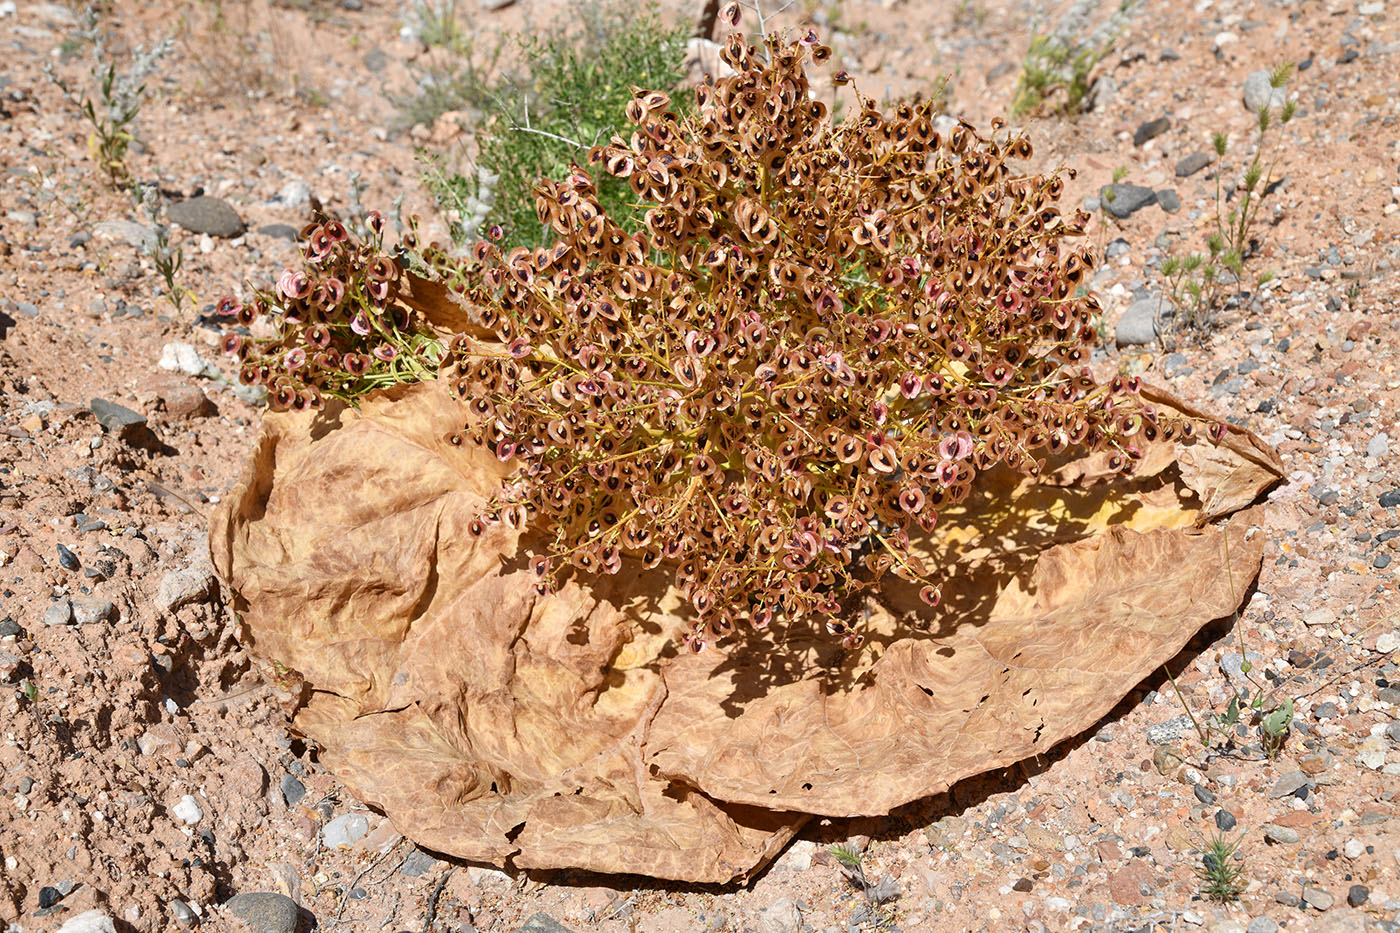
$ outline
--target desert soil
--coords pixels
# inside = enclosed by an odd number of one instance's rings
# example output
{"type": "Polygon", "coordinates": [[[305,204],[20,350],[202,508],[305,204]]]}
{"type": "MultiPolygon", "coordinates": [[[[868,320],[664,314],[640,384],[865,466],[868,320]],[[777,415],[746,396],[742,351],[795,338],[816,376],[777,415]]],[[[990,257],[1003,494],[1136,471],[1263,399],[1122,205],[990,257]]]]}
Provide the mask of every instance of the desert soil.
{"type": "MultiPolygon", "coordinates": [[[[261,413],[230,384],[211,303],[243,280],[273,280],[297,255],[292,236],[318,204],[344,214],[357,171],[365,206],[433,212],[415,171],[414,146],[451,153],[471,139],[459,115],[404,128],[395,105],[427,62],[403,3],[372,0],[266,6],[259,3],[106,3],[101,20],[111,55],[173,36],[136,123],[131,171],[176,203],[203,194],[231,206],[246,231],[216,229],[218,217],[188,216],[170,235],[185,257],[178,281],[196,297],[177,312],[140,244],[144,219],[128,195],[108,187],[89,154],[87,125],[43,73],[47,63],[74,86],[91,86],[92,45],[80,39],[80,7],[0,1],[0,152],[0,751],[0,922],[9,933],[234,929],[233,896],[256,930],[698,931],[997,930],[1400,930],[1400,677],[1396,588],[1400,557],[1400,386],[1396,272],[1400,257],[1400,13],[1395,0],[1145,0],[1096,71],[1100,88],[1089,113],[1029,120],[1038,168],[1075,167],[1069,203],[1095,198],[1121,165],[1125,183],[1174,192],[1120,220],[1100,215],[1093,230],[1107,256],[1094,281],[1107,309],[1106,347],[1096,365],[1135,372],[1252,429],[1280,450],[1289,480],[1269,495],[1264,569],[1239,619],[1210,626],[1171,666],[1181,698],[1162,676],[1144,683],[1092,732],[1007,772],[986,775],[877,821],[814,821],[773,865],[747,884],[713,889],[570,872],[506,873],[424,853],[341,787],[294,734],[276,670],[246,649],[207,561],[206,520],[249,452],[261,413]],[[1247,152],[1255,119],[1241,100],[1247,75],[1286,59],[1301,63],[1286,92],[1296,100],[1246,284],[1266,268],[1278,276],[1237,303],[1203,341],[1115,346],[1119,316],[1160,291],[1163,252],[1197,248],[1214,217],[1215,165],[1182,176],[1176,166],[1221,131],[1247,152]],[[1261,755],[1258,729],[1245,728],[1232,747],[1202,748],[1181,703],[1203,717],[1266,677],[1272,698],[1297,696],[1295,724],[1276,759],[1261,755]],[[1200,898],[1198,843],[1221,828],[1238,843],[1243,895],[1224,905],[1200,898]],[[825,850],[834,841],[860,848],[882,903],[874,911],[825,850]],[[1161,117],[1167,128],[1145,141],[1139,128],[1161,117]]],[[[1008,108],[1036,16],[1052,27],[1064,4],[832,0],[790,7],[777,22],[815,24],[868,94],[930,94],[950,74],[948,112],[983,127],[1008,108]]],[[[495,11],[461,0],[461,19],[479,37],[552,19],[564,4],[526,0],[495,11]]]]}

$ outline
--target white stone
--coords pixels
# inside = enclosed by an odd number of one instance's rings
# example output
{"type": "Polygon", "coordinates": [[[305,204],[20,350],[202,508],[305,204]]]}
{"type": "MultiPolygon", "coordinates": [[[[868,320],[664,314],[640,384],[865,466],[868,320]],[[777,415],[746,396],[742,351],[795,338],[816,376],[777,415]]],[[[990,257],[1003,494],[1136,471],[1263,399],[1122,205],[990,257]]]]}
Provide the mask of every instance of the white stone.
{"type": "Polygon", "coordinates": [[[158,365],[162,370],[183,372],[196,377],[217,375],[218,371],[214,366],[202,358],[194,346],[183,342],[173,342],[164,345],[158,365]]]}
{"type": "Polygon", "coordinates": [[[1378,637],[1376,643],[1376,650],[1381,653],[1388,653],[1400,648],[1400,634],[1392,632],[1386,632],[1378,637]]]}
{"type": "Polygon", "coordinates": [[[115,933],[115,928],[112,920],[103,910],[95,909],[71,917],[57,929],[56,933],[115,933]]]}
{"type": "Polygon", "coordinates": [[[1361,743],[1357,759],[1358,763],[1371,770],[1380,770],[1385,764],[1387,749],[1387,741],[1382,737],[1377,736],[1368,738],[1361,743]]]}
{"type": "Polygon", "coordinates": [[[187,825],[195,825],[202,819],[204,814],[197,801],[192,795],[185,795],[172,808],[172,814],[187,825]]]}
{"type": "Polygon", "coordinates": [[[800,933],[803,927],[801,910],[791,898],[782,897],[758,912],[757,926],[760,933],[800,933]]]}
{"type": "Polygon", "coordinates": [[[349,813],[331,820],[322,828],[322,842],[327,848],[332,850],[353,845],[368,834],[369,824],[366,816],[358,813],[349,813]]]}

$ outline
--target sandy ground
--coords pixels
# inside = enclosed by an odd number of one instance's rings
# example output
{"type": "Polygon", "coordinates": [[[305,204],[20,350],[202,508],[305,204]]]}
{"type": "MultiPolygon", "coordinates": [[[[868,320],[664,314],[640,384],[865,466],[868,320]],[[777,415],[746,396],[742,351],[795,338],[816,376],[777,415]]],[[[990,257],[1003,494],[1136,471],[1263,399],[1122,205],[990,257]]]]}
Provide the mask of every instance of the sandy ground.
{"type": "MultiPolygon", "coordinates": [[[[1076,167],[1071,201],[1095,196],[1122,166],[1125,182],[1177,192],[1178,212],[1153,204],[1120,221],[1101,216],[1094,230],[1110,257],[1096,276],[1111,336],[1121,314],[1160,286],[1161,255],[1199,245],[1213,217],[1215,168],[1180,177],[1176,165],[1220,131],[1245,148],[1254,118],[1241,101],[1246,75],[1284,59],[1309,63],[1287,86],[1299,110],[1285,130],[1254,269],[1278,271],[1200,344],[1108,348],[1098,365],[1129,369],[1248,426],[1279,448],[1290,480],[1271,495],[1264,571],[1237,626],[1212,626],[1172,665],[1180,691],[1198,714],[1222,709],[1239,671],[1241,637],[1255,667],[1298,697],[1296,726],[1277,760],[1253,754],[1254,732],[1231,755],[1203,750],[1164,677],[1145,682],[1093,731],[1042,760],[970,781],[882,820],[814,822],[766,872],[744,886],[704,888],[568,872],[508,874],[423,853],[318,766],[315,751],[288,733],[289,699],[270,664],[247,654],[207,564],[206,519],[251,446],[260,412],[235,394],[205,311],[238,281],[274,278],[296,255],[287,233],[309,219],[308,195],[332,210],[349,210],[352,172],[361,174],[365,205],[430,211],[413,162],[415,144],[446,152],[468,140],[455,118],[402,129],[390,96],[406,93],[424,48],[400,35],[406,12],[397,2],[110,4],[101,21],[114,51],[174,35],[175,48],[150,78],[131,169],[174,201],[205,193],[231,205],[248,230],[228,238],[174,229],[196,308],[173,309],[152,263],[132,245],[140,212],[105,184],[88,155],[88,128],[42,71],[47,62],[74,85],[91,79],[76,6],[0,1],[0,152],[0,705],[0,919],[7,931],[233,929],[232,896],[265,893],[254,930],[442,930],[706,931],[987,930],[1400,930],[1400,670],[1396,660],[1400,513],[1396,272],[1400,257],[1400,12],[1392,0],[1146,2],[1097,70],[1101,92],[1091,113],[1030,121],[1040,167],[1076,167]],[[1200,899],[1195,844],[1220,826],[1238,839],[1245,893],[1227,906],[1200,899]],[[873,914],[824,849],[841,840],[865,850],[866,873],[894,897],[873,914]],[[1161,116],[1168,129],[1137,145],[1133,134],[1161,116]]],[[[815,23],[868,94],[932,93],[949,74],[948,111],[982,126],[1008,108],[1036,14],[1055,19],[1056,6],[830,0],[791,7],[777,21],[815,23]]],[[[463,19],[482,35],[552,18],[561,5],[533,0],[491,12],[463,1],[463,19]]]]}

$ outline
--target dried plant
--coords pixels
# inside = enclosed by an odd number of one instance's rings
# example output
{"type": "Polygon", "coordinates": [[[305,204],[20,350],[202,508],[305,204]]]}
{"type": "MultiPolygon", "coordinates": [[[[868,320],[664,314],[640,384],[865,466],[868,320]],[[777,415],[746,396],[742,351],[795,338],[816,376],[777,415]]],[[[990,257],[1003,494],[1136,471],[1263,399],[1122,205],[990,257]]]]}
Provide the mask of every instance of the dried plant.
{"type": "Polygon", "coordinates": [[[1087,214],[1060,215],[1061,177],[1017,173],[1010,162],[1032,155],[1027,138],[985,139],[964,123],[940,139],[925,104],[882,113],[863,95],[855,117],[833,125],[823,103],[811,99],[804,64],[831,55],[811,32],[794,44],[770,35],[764,53],[732,35],[723,53],[736,75],[698,86],[694,115],[679,117],[665,92],[636,90],[626,109],[633,131],[591,151],[591,159],[649,204],[643,232],[629,233],[602,209],[592,178],[581,169],[537,188],[537,215],[558,237],[553,246],[506,251],[482,241],[464,263],[428,251],[500,344],[487,346],[462,334],[451,344],[445,369],[464,405],[466,424],[451,442],[486,444],[517,467],[478,523],[539,524],[550,540],[532,565],[546,591],[569,566],[586,573],[617,573],[630,556],[649,566],[670,563],[697,616],[688,640],[694,651],[746,623],[761,629],[777,616],[818,618],[850,647],[863,640],[841,611],[843,598],[890,574],[918,584],[927,603],[938,602],[940,573],[914,555],[910,535],[933,529],[939,510],[965,499],[978,473],[1000,463],[1034,477],[1044,468],[1043,454],[1078,447],[1104,452],[1111,468],[1130,473],[1148,441],[1194,432],[1194,424],[1164,418],[1136,397],[1136,379],[1097,384],[1085,367],[1098,301],[1081,290],[1093,252],[1067,243],[1084,232],[1087,214]]]}
{"type": "Polygon", "coordinates": [[[237,326],[223,337],[223,350],[239,359],[241,383],[265,387],[272,409],[322,409],[327,397],[352,402],[376,388],[434,377],[443,349],[401,305],[392,305],[389,298],[401,274],[401,267],[383,248],[384,217],[372,211],[363,219],[370,238],[357,242],[339,221],[311,225],[301,232],[307,243],[302,270],[285,269],[273,289],[255,290],[245,301],[225,296],[216,311],[237,326]],[[272,336],[254,337],[249,329],[258,325],[272,332],[272,336]]]}
{"type": "MultiPolygon", "coordinates": [[[[501,248],[499,225],[463,259],[434,243],[411,258],[435,271],[496,341],[459,334],[447,346],[440,373],[462,404],[462,426],[449,443],[486,445],[514,468],[471,529],[479,535],[493,522],[538,528],[545,541],[531,563],[543,593],[570,571],[613,575],[630,556],[649,568],[667,563],[696,615],[685,639],[691,649],[779,618],[814,621],[851,648],[862,644],[842,601],[890,574],[915,584],[928,604],[938,603],[941,570],[924,564],[910,538],[933,530],[940,510],[965,500],[978,474],[999,464],[1033,477],[1045,470],[1044,456],[1076,449],[1101,452],[1109,469],[1130,474],[1150,441],[1194,434],[1197,424],[1161,415],[1138,397],[1136,378],[1097,383],[1086,366],[1099,302],[1081,287],[1094,260],[1091,246],[1074,247],[1090,217],[1058,212],[1063,178],[1015,171],[1012,164],[1033,154],[1025,136],[986,138],[962,123],[943,138],[933,130],[931,102],[882,112],[860,93],[857,114],[836,124],[810,92],[804,66],[832,54],[810,31],[795,43],[770,34],[762,51],[733,34],[722,55],[735,74],[697,87],[694,112],[681,117],[665,92],[635,89],[624,111],[633,129],[590,151],[589,159],[648,205],[642,230],[630,233],[602,208],[594,179],[581,167],[536,187],[537,220],[554,232],[550,246],[501,248]]],[[[398,269],[377,240],[358,247],[337,223],[308,230],[307,270],[285,272],[275,294],[223,305],[244,324],[268,315],[278,337],[253,343],[231,334],[228,349],[244,355],[243,379],[268,385],[279,407],[316,407],[329,395],[350,399],[379,383],[431,376],[437,345],[390,299],[398,269]]]]}

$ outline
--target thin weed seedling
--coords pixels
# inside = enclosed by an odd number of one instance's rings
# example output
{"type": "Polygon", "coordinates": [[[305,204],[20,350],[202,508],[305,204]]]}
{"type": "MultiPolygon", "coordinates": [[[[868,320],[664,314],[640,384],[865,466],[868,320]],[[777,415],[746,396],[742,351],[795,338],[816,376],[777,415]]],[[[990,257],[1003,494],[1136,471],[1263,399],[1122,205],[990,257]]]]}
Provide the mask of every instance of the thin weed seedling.
{"type": "Polygon", "coordinates": [[[1245,887],[1244,868],[1239,848],[1244,836],[1230,841],[1222,831],[1216,834],[1197,843],[1196,850],[1201,856],[1201,863],[1196,869],[1201,897],[1223,903],[1238,899],[1245,887]]]}
{"type": "Polygon", "coordinates": [[[189,299],[193,305],[198,303],[194,291],[177,283],[176,279],[183,263],[183,250],[170,244],[168,224],[163,223],[160,217],[159,197],[154,187],[147,186],[142,189],[141,208],[151,226],[152,235],[144,252],[152,260],[166,287],[165,295],[177,313],[181,311],[185,300],[189,299]]]}
{"type": "MultiPolygon", "coordinates": [[[[1182,257],[1170,256],[1159,269],[1167,284],[1167,296],[1176,310],[1177,331],[1193,332],[1201,339],[1214,327],[1219,313],[1230,297],[1239,302],[1246,262],[1258,253],[1257,223],[1259,207],[1274,188],[1274,172],[1281,154],[1279,133],[1270,134],[1270,129],[1280,129],[1294,118],[1296,103],[1288,100],[1280,110],[1277,121],[1268,106],[1259,111],[1257,123],[1258,138],[1253,157],[1245,167],[1239,188],[1224,186],[1224,159],[1230,147],[1226,133],[1214,133],[1211,146],[1220,162],[1215,176],[1215,230],[1206,239],[1206,252],[1194,252],[1182,257]],[[1237,205],[1229,205],[1238,193],[1237,205]]],[[[1292,75],[1293,63],[1282,63],[1269,76],[1272,89],[1282,89],[1292,75]]],[[[1257,279],[1257,288],[1274,278],[1273,271],[1264,271],[1257,279]]]]}

